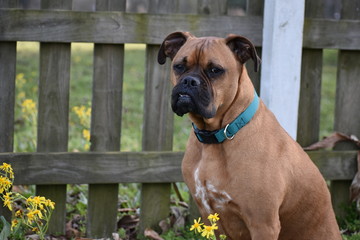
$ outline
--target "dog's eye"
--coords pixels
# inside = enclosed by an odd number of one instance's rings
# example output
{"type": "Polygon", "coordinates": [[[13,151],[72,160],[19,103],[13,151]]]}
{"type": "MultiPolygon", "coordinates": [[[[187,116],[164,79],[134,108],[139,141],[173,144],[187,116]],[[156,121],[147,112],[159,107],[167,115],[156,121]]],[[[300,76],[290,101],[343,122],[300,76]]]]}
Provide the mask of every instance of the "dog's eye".
{"type": "Polygon", "coordinates": [[[173,67],[174,71],[179,74],[183,73],[184,72],[186,68],[184,64],[175,64],[173,67]]]}
{"type": "Polygon", "coordinates": [[[209,76],[213,78],[219,76],[224,73],[224,69],[217,67],[211,67],[208,71],[209,76]]]}

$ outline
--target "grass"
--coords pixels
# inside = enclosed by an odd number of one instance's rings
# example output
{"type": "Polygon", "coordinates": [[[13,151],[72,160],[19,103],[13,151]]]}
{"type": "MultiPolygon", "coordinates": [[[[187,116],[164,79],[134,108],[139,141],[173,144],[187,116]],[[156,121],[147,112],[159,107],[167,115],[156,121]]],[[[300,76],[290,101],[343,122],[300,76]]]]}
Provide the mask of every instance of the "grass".
{"type": "MultiPolygon", "coordinates": [[[[36,132],[37,112],[36,107],[31,109],[31,104],[25,105],[25,99],[31,99],[36,105],[38,96],[39,43],[19,42],[17,60],[15,127],[15,141],[14,148],[15,152],[36,152],[36,132]],[[29,107],[29,111],[24,111],[25,107],[29,107]]],[[[93,44],[77,44],[72,44],[71,65],[69,125],[69,151],[87,151],[89,147],[89,141],[86,132],[90,127],[90,115],[86,114],[91,107],[93,65],[93,44]]],[[[123,83],[123,98],[121,144],[121,151],[141,151],[142,142],[141,135],[143,122],[145,63],[145,45],[131,44],[125,46],[124,78],[123,83]]],[[[320,127],[320,138],[333,132],[334,118],[337,54],[337,50],[325,50],[323,59],[324,65],[323,70],[320,127]]],[[[190,122],[187,117],[174,116],[174,128],[173,151],[185,151],[186,140],[191,129],[190,122]]],[[[139,184],[119,184],[119,203],[122,208],[138,208],[140,196],[139,184]]],[[[69,215],[74,214],[86,215],[87,196],[83,193],[88,189],[86,185],[69,186],[69,190],[77,199],[74,204],[67,203],[69,215]]],[[[179,184],[182,194],[188,199],[187,187],[183,184],[179,184]]],[[[172,235],[168,233],[170,239],[176,239],[172,235]]],[[[354,240],[359,238],[346,238],[354,240]]],[[[171,198],[176,198],[174,193],[171,198]]]]}
{"type": "Polygon", "coordinates": [[[320,131],[319,136],[321,140],[324,136],[328,136],[333,132],[334,126],[335,102],[336,89],[337,63],[337,58],[338,50],[324,50],[323,59],[322,84],[321,94],[320,119],[320,131]]]}

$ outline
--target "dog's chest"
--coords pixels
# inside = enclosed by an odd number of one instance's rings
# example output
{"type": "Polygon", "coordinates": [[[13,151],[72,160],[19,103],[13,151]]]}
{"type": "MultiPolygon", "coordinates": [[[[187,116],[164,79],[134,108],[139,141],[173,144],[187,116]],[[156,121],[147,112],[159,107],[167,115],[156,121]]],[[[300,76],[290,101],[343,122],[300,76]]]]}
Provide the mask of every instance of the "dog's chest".
{"type": "Polygon", "coordinates": [[[200,206],[202,206],[205,211],[209,214],[220,210],[226,206],[232,199],[230,195],[222,188],[218,186],[216,178],[207,179],[201,178],[199,166],[194,172],[195,193],[194,195],[196,199],[200,206]]]}

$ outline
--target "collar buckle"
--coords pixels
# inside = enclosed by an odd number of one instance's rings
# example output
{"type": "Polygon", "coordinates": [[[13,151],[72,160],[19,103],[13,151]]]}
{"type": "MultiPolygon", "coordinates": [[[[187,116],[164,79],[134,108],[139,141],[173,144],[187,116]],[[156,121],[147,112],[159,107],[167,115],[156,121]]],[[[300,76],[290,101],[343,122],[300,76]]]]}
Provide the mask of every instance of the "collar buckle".
{"type": "Polygon", "coordinates": [[[227,134],[227,129],[229,125],[230,124],[227,124],[223,132],[226,139],[231,140],[235,137],[236,134],[233,135],[229,137],[227,134]]]}

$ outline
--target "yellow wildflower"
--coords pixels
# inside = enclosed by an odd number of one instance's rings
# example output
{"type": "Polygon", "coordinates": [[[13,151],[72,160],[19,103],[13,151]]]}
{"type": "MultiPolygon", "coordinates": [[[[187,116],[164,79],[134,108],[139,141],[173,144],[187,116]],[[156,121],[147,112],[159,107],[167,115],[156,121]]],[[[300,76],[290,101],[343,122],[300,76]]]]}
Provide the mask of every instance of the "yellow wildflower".
{"type": "Polygon", "coordinates": [[[40,230],[36,227],[33,227],[32,230],[32,232],[38,232],[40,230]]]}
{"type": "Polygon", "coordinates": [[[0,176],[0,193],[4,193],[3,192],[8,190],[12,185],[12,182],[6,177],[0,176]]]}
{"type": "Polygon", "coordinates": [[[26,79],[24,77],[24,73],[20,73],[16,75],[16,83],[17,87],[21,88],[26,82],[26,79]]]}
{"type": "Polygon", "coordinates": [[[0,166],[0,169],[6,172],[8,172],[12,171],[12,168],[10,164],[4,163],[0,166]]]}
{"type": "Polygon", "coordinates": [[[33,196],[33,201],[36,205],[40,205],[44,203],[46,201],[45,197],[35,196],[34,198],[33,196]]]}
{"type": "Polygon", "coordinates": [[[20,99],[24,99],[26,96],[25,92],[21,92],[16,96],[20,99]]]}
{"type": "Polygon", "coordinates": [[[90,146],[87,142],[84,146],[84,150],[86,150],[86,151],[90,149],[90,146]]]}
{"type": "Polygon", "coordinates": [[[54,209],[55,207],[55,203],[48,199],[47,198],[45,205],[51,207],[49,208],[54,209]]]}
{"type": "Polygon", "coordinates": [[[191,226],[190,231],[196,230],[194,231],[200,233],[202,232],[202,228],[200,227],[204,224],[202,223],[201,222],[201,218],[198,218],[198,220],[194,219],[194,224],[191,226]]]}
{"type": "Polygon", "coordinates": [[[22,105],[22,112],[25,113],[30,114],[34,112],[36,108],[36,106],[35,102],[31,99],[26,99],[22,102],[21,107],[22,105]]]}
{"type": "Polygon", "coordinates": [[[16,219],[12,220],[11,225],[11,231],[13,231],[13,228],[17,226],[19,222],[17,221],[19,220],[16,219]]]}
{"type": "Polygon", "coordinates": [[[90,141],[90,131],[86,129],[84,129],[82,133],[83,133],[83,137],[88,141],[90,141]]]}
{"type": "Polygon", "coordinates": [[[23,215],[23,211],[21,210],[19,210],[15,212],[15,217],[22,217],[23,215]]]}
{"type": "Polygon", "coordinates": [[[12,211],[12,207],[11,205],[12,201],[12,197],[11,195],[12,193],[7,192],[4,196],[3,194],[4,200],[4,206],[7,206],[8,207],[10,211],[12,211]]]}
{"type": "Polygon", "coordinates": [[[42,212],[39,210],[35,210],[35,212],[34,210],[35,214],[37,214],[40,219],[44,218],[43,217],[42,212]]]}
{"type": "Polygon", "coordinates": [[[212,223],[213,223],[217,222],[220,218],[219,219],[219,214],[217,213],[213,214],[211,214],[208,216],[208,220],[212,223]]]}
{"type": "Polygon", "coordinates": [[[27,218],[27,223],[31,225],[33,221],[35,221],[37,219],[36,215],[36,211],[40,211],[38,210],[31,211],[28,207],[29,212],[26,214],[27,218]]]}
{"type": "Polygon", "coordinates": [[[86,116],[89,117],[91,116],[91,108],[88,108],[85,113],[86,116]]]}
{"type": "Polygon", "coordinates": [[[208,239],[213,236],[214,236],[214,230],[217,230],[218,228],[216,224],[212,224],[211,226],[206,225],[205,224],[203,229],[202,232],[202,236],[207,238],[208,239]]]}
{"type": "Polygon", "coordinates": [[[0,170],[1,170],[6,173],[9,174],[9,178],[13,179],[14,177],[13,169],[12,168],[10,164],[4,163],[0,166],[0,170]]]}

